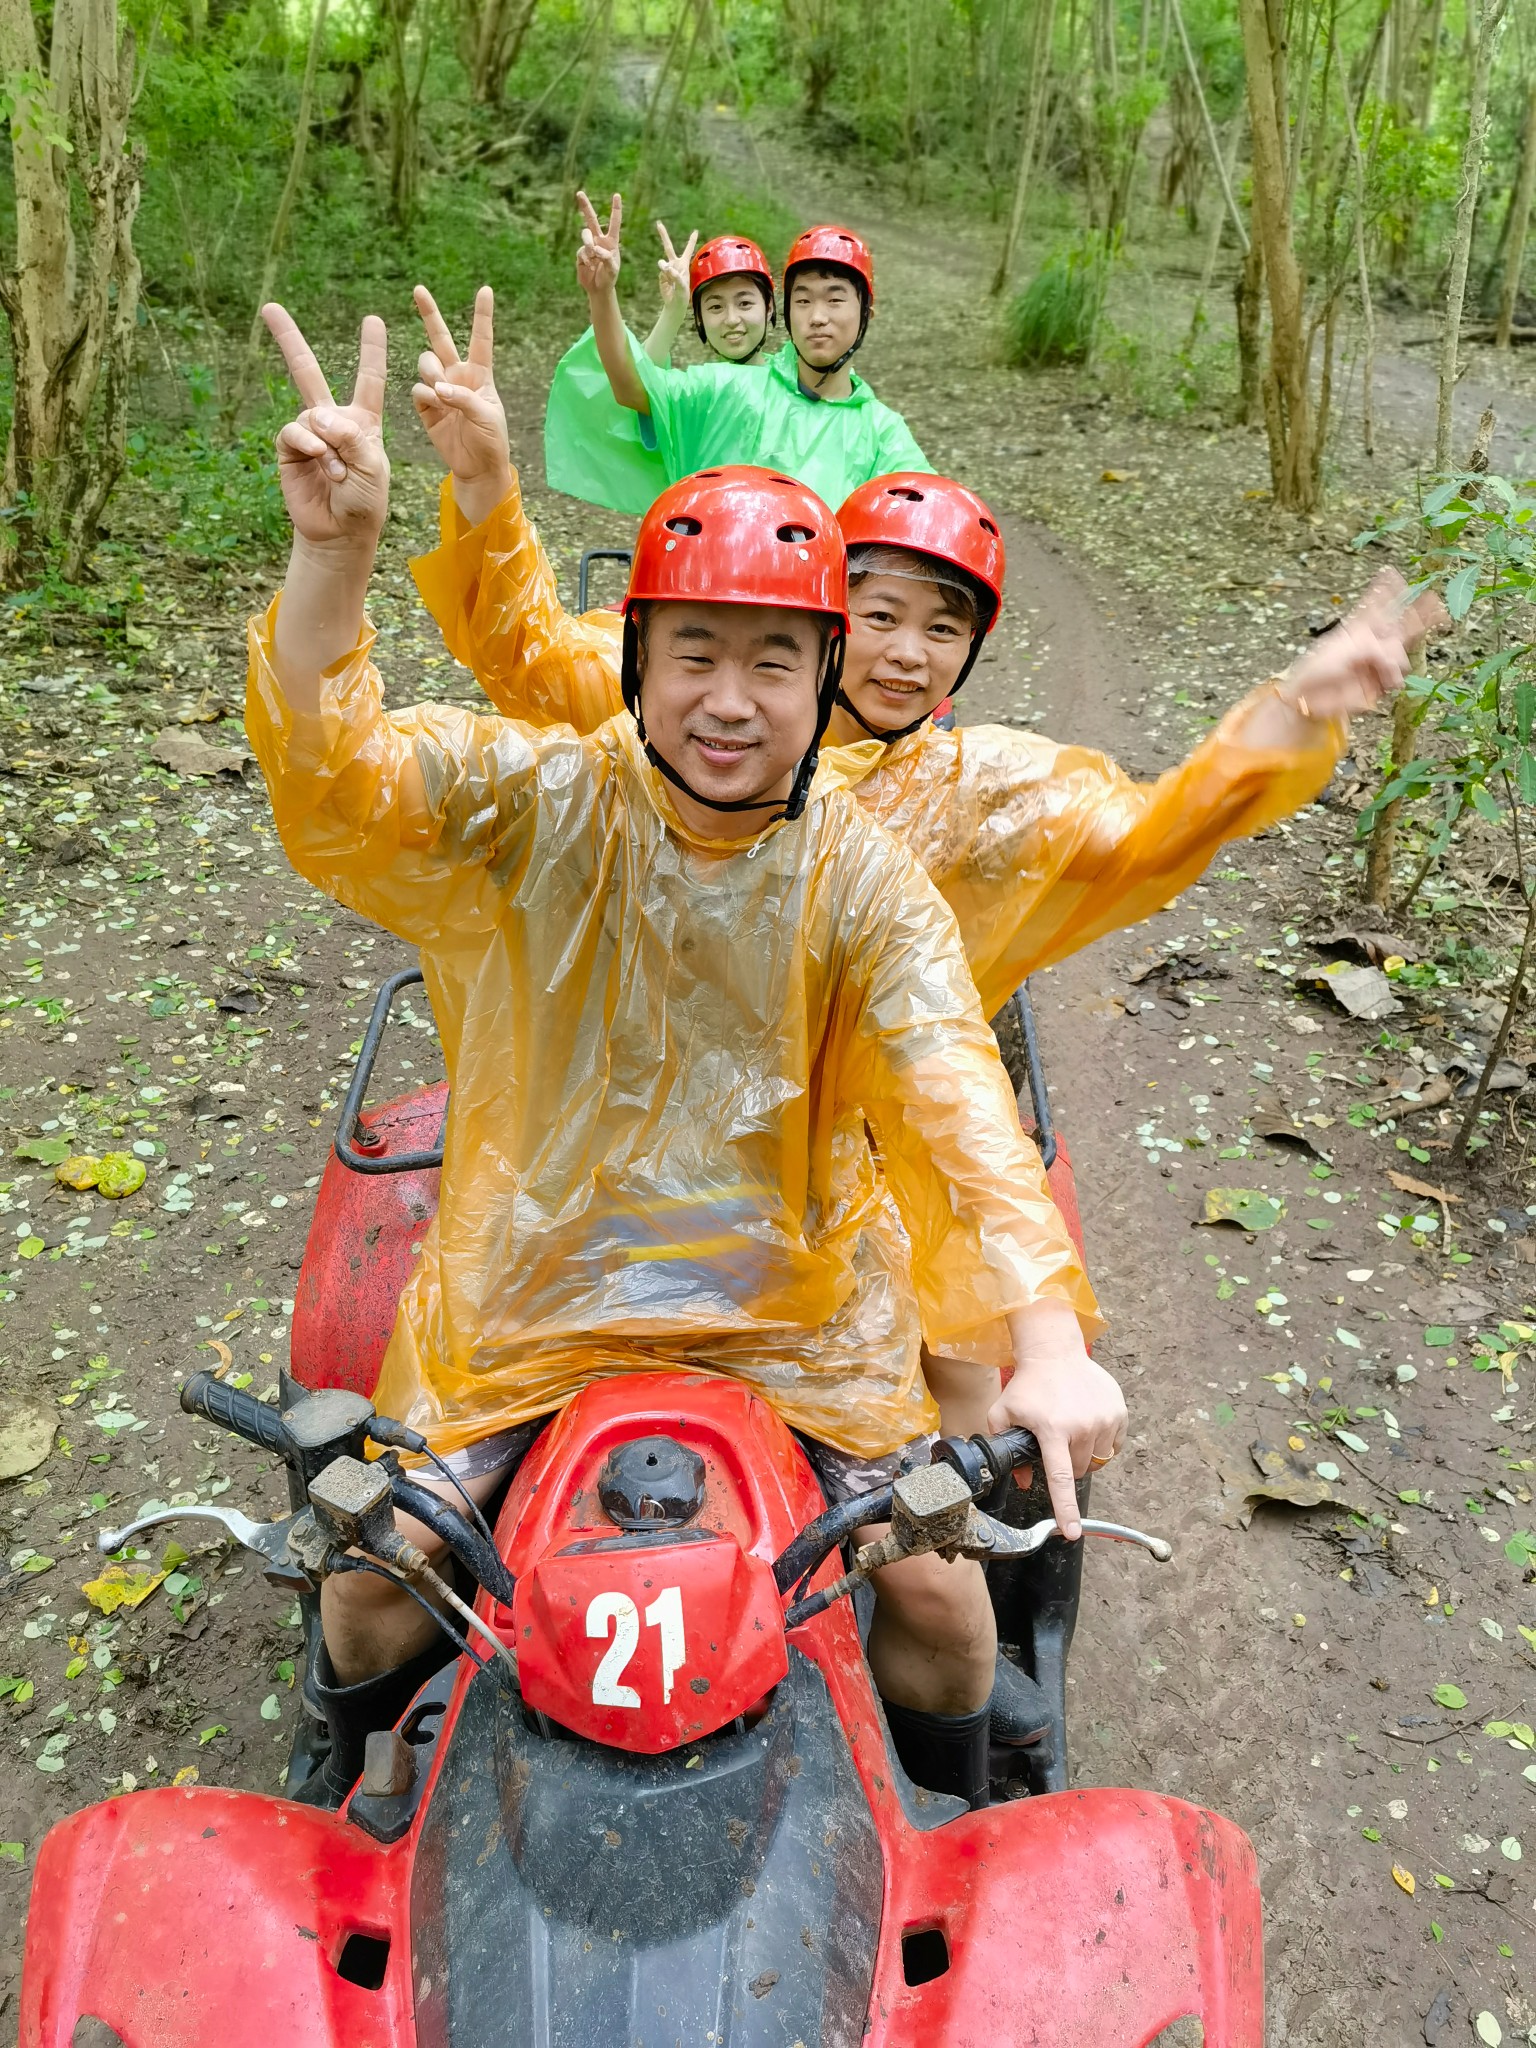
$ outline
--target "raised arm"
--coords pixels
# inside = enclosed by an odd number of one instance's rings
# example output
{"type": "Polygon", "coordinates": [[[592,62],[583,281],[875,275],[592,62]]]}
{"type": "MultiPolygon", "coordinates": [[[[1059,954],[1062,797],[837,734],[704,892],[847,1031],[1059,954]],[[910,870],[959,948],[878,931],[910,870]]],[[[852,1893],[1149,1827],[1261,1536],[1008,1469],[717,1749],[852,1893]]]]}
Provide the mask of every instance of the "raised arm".
{"type": "Polygon", "coordinates": [[[698,238],[698,230],[693,230],[681,255],[675,251],[665,224],[659,220],[655,223],[665,254],[657,261],[661,306],[657,319],[644,344],[645,353],[651,361],[661,366],[668,366],[677,339],[686,321],[690,303],[689,279],[691,262],[698,238]]]}
{"type": "Polygon", "coordinates": [[[649,398],[631,360],[629,335],[617,300],[617,282],[620,270],[621,196],[614,193],[607,227],[603,226],[585,191],[576,195],[584,222],[581,245],[577,254],[577,278],[587,295],[596,344],[616,402],[642,415],[650,412],[649,398]]]}
{"type": "Polygon", "coordinates": [[[584,734],[593,731],[621,710],[620,669],[622,622],[617,613],[598,611],[577,617],[564,610],[554,572],[533,523],[527,518],[515,470],[509,487],[484,521],[472,528],[457,507],[454,490],[445,486],[440,507],[441,541],[435,552],[412,561],[413,578],[453,657],[470,669],[497,710],[535,726],[567,724],[584,734]]]}
{"type": "Polygon", "coordinates": [[[278,435],[279,476],[294,535],[278,622],[272,636],[272,670],[289,709],[305,716],[320,713],[323,674],[356,647],[362,632],[365,599],[388,506],[390,470],[381,435],[387,341],[383,320],[369,315],[362,324],[357,376],[350,404],[338,407],[312,350],[285,308],[271,303],[262,314],[278,345],[302,400],[302,411],[278,435]]]}
{"type": "Polygon", "coordinates": [[[267,782],[279,833],[295,867],[317,886],[417,944],[488,929],[498,921],[502,891],[532,833],[537,806],[538,754],[524,729],[505,720],[476,720],[464,712],[432,707],[391,717],[385,712],[362,606],[388,503],[388,465],[380,434],[385,362],[384,324],[373,317],[364,323],[357,382],[350,404],[337,407],[312,352],[286,311],[274,306],[263,310],[300,392],[303,410],[279,435],[280,479],[295,533],[288,578],[268,614],[250,623],[247,729],[267,782]]]}

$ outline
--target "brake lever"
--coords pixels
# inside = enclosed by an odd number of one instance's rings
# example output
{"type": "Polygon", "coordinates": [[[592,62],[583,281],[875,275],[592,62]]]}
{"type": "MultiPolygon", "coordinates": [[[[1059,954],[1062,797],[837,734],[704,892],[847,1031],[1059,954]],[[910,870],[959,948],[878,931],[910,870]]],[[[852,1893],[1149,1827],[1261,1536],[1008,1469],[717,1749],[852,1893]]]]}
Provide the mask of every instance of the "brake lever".
{"type": "Polygon", "coordinates": [[[104,1530],[97,1537],[98,1551],[109,1556],[150,1528],[185,1519],[201,1519],[216,1522],[234,1541],[263,1559],[265,1575],[276,1584],[313,1591],[313,1576],[291,1555],[288,1544],[297,1523],[308,1515],[308,1510],[293,1514],[276,1523],[254,1521],[237,1509],[206,1504],[190,1504],[149,1514],[116,1531],[104,1530]]]}
{"type": "MultiPolygon", "coordinates": [[[[977,1509],[975,1519],[991,1542],[985,1554],[989,1558],[1020,1558],[1035,1555],[1052,1536],[1059,1535],[1059,1523],[1053,1518],[1047,1518],[1023,1529],[1012,1527],[977,1509]]],[[[1165,1540],[1127,1526],[1084,1517],[1081,1524],[1084,1537],[1094,1536],[1144,1547],[1159,1564],[1170,1561],[1173,1554],[1171,1545],[1165,1540]]]]}

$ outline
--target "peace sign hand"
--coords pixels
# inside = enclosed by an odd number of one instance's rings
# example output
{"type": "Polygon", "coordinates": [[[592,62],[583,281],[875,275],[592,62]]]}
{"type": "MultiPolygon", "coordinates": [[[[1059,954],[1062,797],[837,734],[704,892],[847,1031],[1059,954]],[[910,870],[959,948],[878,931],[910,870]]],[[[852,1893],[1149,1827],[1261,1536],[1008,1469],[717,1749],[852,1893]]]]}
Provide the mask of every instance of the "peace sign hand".
{"type": "Polygon", "coordinates": [[[425,286],[417,286],[413,295],[430,346],[418,359],[418,381],[411,392],[415,408],[438,455],[452,474],[462,510],[465,490],[473,494],[482,486],[495,490],[493,506],[511,485],[509,439],[504,409],[494,381],[494,293],[488,285],[477,291],[470,339],[465,357],[461,357],[435,300],[425,286]]]}
{"type": "Polygon", "coordinates": [[[577,253],[576,266],[578,283],[589,296],[598,292],[616,290],[621,261],[620,240],[622,221],[622,202],[620,194],[613,194],[608,225],[604,228],[585,191],[578,191],[577,200],[584,222],[581,245],[577,253]]]}
{"type": "Polygon", "coordinates": [[[658,219],[655,225],[665,251],[664,257],[658,260],[659,287],[663,306],[670,306],[679,300],[686,305],[689,295],[690,266],[698,240],[698,230],[693,230],[682,253],[676,252],[665,224],[658,219]]]}
{"type": "Polygon", "coordinates": [[[262,307],[262,316],[281,351],[304,408],[278,435],[279,478],[292,525],[301,539],[314,544],[363,543],[371,550],[383,528],[388,508],[390,467],[382,442],[382,412],[385,386],[386,329],[379,316],[367,316],[362,323],[357,374],[350,404],[337,406],[316,357],[289,312],[275,302],[262,307]]]}

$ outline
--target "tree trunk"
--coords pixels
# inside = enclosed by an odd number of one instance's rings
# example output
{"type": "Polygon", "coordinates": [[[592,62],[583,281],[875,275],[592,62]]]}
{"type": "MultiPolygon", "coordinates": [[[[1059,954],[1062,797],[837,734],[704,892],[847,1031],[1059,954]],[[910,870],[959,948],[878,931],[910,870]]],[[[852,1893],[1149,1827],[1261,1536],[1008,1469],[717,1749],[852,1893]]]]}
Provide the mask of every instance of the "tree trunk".
{"type": "Polygon", "coordinates": [[[479,4],[470,6],[465,19],[461,45],[473,104],[487,106],[500,105],[507,78],[518,60],[535,15],[535,0],[479,0],[479,4]]]}
{"type": "Polygon", "coordinates": [[[1518,296],[1533,198],[1536,193],[1536,78],[1528,86],[1523,146],[1519,173],[1511,208],[1504,259],[1504,271],[1494,339],[1496,347],[1508,350],[1518,296]]]}
{"type": "Polygon", "coordinates": [[[6,522],[0,568],[13,586],[36,578],[51,551],[62,548],[64,576],[78,581],[126,455],[126,400],[139,301],[140,271],[132,240],[143,150],[127,138],[134,91],[135,41],[119,19],[115,0],[56,0],[46,73],[29,0],[0,0],[0,70],[12,95],[11,142],[16,208],[16,266],[0,283],[0,302],[9,317],[14,370],[13,412],[6,456],[5,495],[14,515],[6,522]]]}
{"type": "Polygon", "coordinates": [[[991,289],[994,297],[1006,290],[1021,234],[1046,98],[1050,67],[1056,0],[1036,0],[1035,30],[1032,43],[1027,107],[1021,137],[1015,184],[1007,231],[991,289]]]}
{"type": "Polygon", "coordinates": [[[1251,244],[1234,286],[1234,293],[1239,364],[1239,385],[1236,410],[1236,423],[1243,426],[1257,425],[1262,422],[1264,252],[1262,242],[1256,239],[1251,244]]]}
{"type": "Polygon", "coordinates": [[[1468,114],[1439,361],[1435,469],[1443,471],[1451,466],[1454,401],[1460,334],[1487,126],[1487,104],[1492,62],[1509,0],[1467,0],[1467,27],[1472,59],[1468,114]]]}
{"type": "Polygon", "coordinates": [[[301,188],[310,131],[314,90],[324,40],[329,0],[316,0],[300,94],[288,170],[270,231],[255,302],[255,310],[241,366],[224,413],[230,425],[237,421],[253,370],[260,356],[265,329],[260,310],[273,295],[279,266],[297,196],[301,188]]]}
{"type": "Polygon", "coordinates": [[[1270,344],[1262,391],[1275,503],[1288,510],[1308,514],[1316,508],[1320,465],[1310,387],[1304,281],[1294,248],[1289,160],[1284,0],[1240,0],[1252,142],[1255,242],[1262,244],[1270,313],[1270,344]]]}
{"type": "Polygon", "coordinates": [[[1365,237],[1366,193],[1366,171],[1344,69],[1335,52],[1337,80],[1350,146],[1354,191],[1353,239],[1362,322],[1362,446],[1368,456],[1374,455],[1374,404],[1373,391],[1376,344],[1374,310],[1365,237]]]}

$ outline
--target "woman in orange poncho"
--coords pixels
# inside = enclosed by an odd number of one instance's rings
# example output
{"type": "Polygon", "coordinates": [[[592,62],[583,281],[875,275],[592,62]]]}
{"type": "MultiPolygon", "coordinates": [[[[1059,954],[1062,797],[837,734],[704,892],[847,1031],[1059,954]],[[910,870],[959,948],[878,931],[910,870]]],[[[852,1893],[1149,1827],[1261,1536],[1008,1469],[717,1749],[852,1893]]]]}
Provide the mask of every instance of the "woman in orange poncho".
{"type": "MultiPolygon", "coordinates": [[[[1399,613],[1385,585],[1289,671],[1243,698],[1181,764],[1152,783],[1136,783],[1101,752],[998,726],[938,730],[930,716],[962,683],[1000,612],[1005,552],[995,520],[979,498],[951,480],[915,473],[877,479],[855,491],[839,516],[850,548],[851,628],[842,692],[828,733],[829,751],[861,803],[909,846],[955,911],[986,1015],[994,1015],[1025,976],[1155,912],[1198,877],[1224,842],[1258,832],[1317,797],[1343,751],[1348,716],[1371,709],[1406,673],[1405,637],[1423,624],[1399,613]]],[[[592,732],[619,709],[620,619],[606,610],[573,617],[561,605],[552,568],[523,510],[491,368],[491,292],[477,300],[474,341],[462,362],[429,294],[417,292],[430,343],[414,395],[422,420],[451,473],[442,490],[440,548],[413,564],[418,586],[452,652],[507,715],[592,732]]]]}

